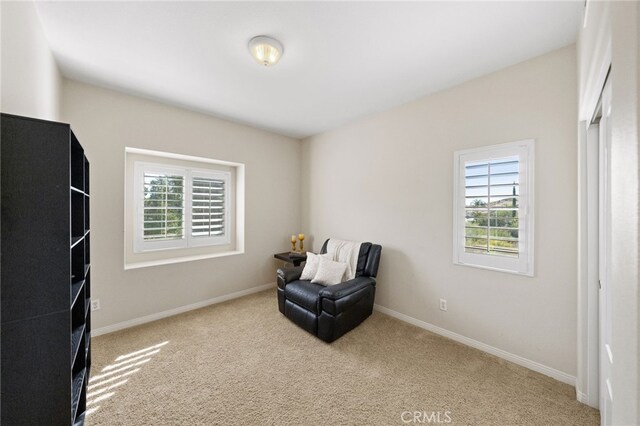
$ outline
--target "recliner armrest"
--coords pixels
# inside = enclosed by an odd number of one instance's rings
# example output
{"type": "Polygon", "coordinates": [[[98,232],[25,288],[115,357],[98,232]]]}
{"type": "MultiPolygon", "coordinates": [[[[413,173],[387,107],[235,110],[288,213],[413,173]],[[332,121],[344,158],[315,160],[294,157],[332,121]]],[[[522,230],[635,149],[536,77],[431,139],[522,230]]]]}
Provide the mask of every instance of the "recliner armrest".
{"type": "Polygon", "coordinates": [[[305,266],[299,266],[297,267],[285,268],[281,268],[277,270],[277,284],[280,289],[284,289],[287,283],[294,281],[299,280],[300,277],[305,266]]]}
{"type": "Polygon", "coordinates": [[[332,300],[336,300],[352,294],[376,283],[375,278],[361,276],[335,285],[328,286],[322,289],[318,295],[322,298],[327,298],[332,300]]]}

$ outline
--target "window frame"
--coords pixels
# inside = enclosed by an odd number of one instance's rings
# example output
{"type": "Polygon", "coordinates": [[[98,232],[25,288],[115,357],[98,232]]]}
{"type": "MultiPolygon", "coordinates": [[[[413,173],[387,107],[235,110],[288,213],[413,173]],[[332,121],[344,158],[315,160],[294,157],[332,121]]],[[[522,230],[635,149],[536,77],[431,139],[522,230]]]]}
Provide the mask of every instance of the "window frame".
{"type": "Polygon", "coordinates": [[[534,277],[534,270],[534,159],[535,141],[531,139],[464,150],[454,151],[454,185],[453,208],[453,264],[467,266],[534,277]],[[465,251],[466,200],[466,181],[465,166],[466,162],[489,161],[512,156],[519,156],[518,250],[518,258],[513,257],[476,253],[469,253],[465,251]]]}
{"type": "Polygon", "coordinates": [[[134,161],[133,192],[134,199],[133,220],[133,252],[137,254],[163,250],[185,249],[194,247],[215,246],[230,244],[231,240],[230,229],[230,219],[231,193],[230,189],[231,173],[224,171],[177,166],[143,161],[134,161]],[[183,222],[184,230],[182,238],[169,239],[157,241],[148,241],[144,240],[144,173],[150,173],[180,175],[184,178],[183,209],[183,222]],[[193,206],[192,201],[193,179],[198,177],[208,179],[219,179],[225,181],[224,206],[224,232],[223,236],[203,237],[192,236],[192,224],[193,206]]]}

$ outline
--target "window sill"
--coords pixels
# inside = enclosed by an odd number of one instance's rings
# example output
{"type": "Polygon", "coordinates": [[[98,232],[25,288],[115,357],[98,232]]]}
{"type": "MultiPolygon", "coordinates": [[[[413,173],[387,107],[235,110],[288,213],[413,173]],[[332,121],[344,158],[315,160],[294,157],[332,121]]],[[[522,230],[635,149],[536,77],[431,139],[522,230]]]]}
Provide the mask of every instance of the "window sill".
{"type": "Polygon", "coordinates": [[[141,268],[165,265],[193,261],[215,258],[244,254],[244,251],[227,251],[227,252],[198,255],[185,256],[158,260],[139,262],[125,263],[124,270],[137,269],[141,268]]]}
{"type": "Polygon", "coordinates": [[[534,272],[520,272],[515,270],[481,265],[470,263],[465,263],[458,261],[453,261],[454,265],[459,266],[464,266],[493,271],[506,273],[523,276],[530,277],[534,277],[534,272]]]}

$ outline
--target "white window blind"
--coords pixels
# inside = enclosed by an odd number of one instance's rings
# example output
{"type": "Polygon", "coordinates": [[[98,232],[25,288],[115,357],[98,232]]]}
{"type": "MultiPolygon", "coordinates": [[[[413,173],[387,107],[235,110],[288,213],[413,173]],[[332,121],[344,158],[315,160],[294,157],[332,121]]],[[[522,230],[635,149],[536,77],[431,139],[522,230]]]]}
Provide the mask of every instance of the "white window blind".
{"type": "Polygon", "coordinates": [[[454,263],[528,275],[533,275],[533,140],[518,142],[456,152],[454,156],[455,173],[454,178],[454,263]]]}
{"type": "Polygon", "coordinates": [[[225,233],[225,215],[226,207],[225,203],[226,183],[224,179],[220,178],[195,177],[192,181],[192,237],[199,237],[223,236],[225,233]]]}
{"type": "Polygon", "coordinates": [[[169,249],[225,244],[230,243],[229,230],[229,189],[230,173],[221,171],[201,170],[140,162],[136,162],[134,182],[136,193],[136,219],[134,223],[134,252],[140,252],[169,249]]]}
{"type": "Polygon", "coordinates": [[[465,163],[465,252],[504,256],[519,257],[519,220],[518,216],[519,180],[519,156],[512,156],[482,161],[470,161],[465,163]]]}

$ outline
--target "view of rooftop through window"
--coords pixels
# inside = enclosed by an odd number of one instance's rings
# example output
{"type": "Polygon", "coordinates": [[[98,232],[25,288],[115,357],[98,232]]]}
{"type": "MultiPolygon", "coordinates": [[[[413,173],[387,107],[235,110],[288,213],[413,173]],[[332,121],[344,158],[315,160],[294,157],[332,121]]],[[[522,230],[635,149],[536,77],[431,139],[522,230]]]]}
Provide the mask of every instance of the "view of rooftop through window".
{"type": "Polygon", "coordinates": [[[465,252],[514,257],[519,257],[519,219],[518,215],[519,205],[519,156],[510,156],[486,161],[471,161],[465,163],[465,252]]]}

